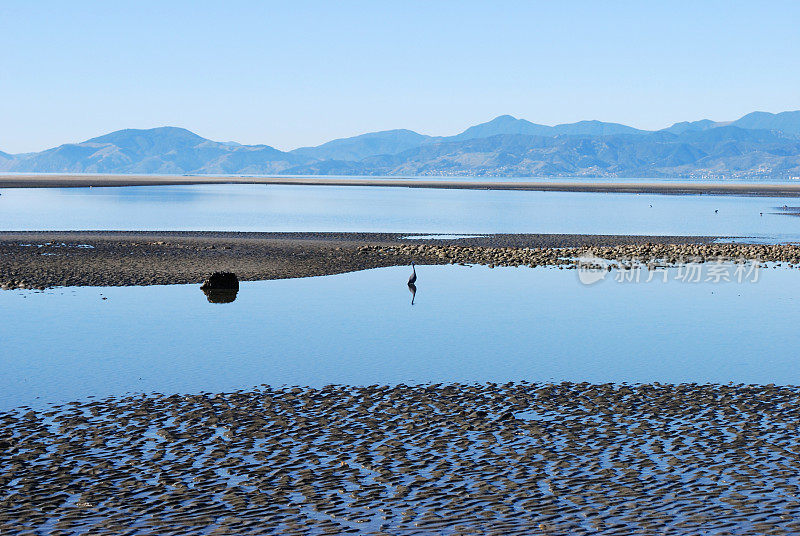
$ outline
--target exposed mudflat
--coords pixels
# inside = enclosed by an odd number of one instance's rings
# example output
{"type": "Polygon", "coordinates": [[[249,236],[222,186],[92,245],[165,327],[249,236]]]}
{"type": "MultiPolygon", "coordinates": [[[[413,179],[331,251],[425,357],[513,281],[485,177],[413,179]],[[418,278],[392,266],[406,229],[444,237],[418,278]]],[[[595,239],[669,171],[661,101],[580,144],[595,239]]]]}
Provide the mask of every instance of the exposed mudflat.
{"type": "Polygon", "coordinates": [[[24,409],[0,413],[0,534],[345,534],[789,534],[800,534],[800,439],[800,389],[795,387],[681,384],[602,385],[582,383],[518,384],[391,386],[259,389],[224,394],[140,395],[70,403],[40,411],[24,409]]]}
{"type": "Polygon", "coordinates": [[[0,232],[0,288],[40,288],[62,286],[105,286],[200,283],[211,273],[217,271],[235,272],[241,280],[259,280],[326,275],[372,268],[409,264],[413,260],[419,264],[444,264],[452,262],[472,262],[488,264],[519,264],[522,258],[513,257],[516,250],[520,256],[525,248],[536,250],[541,265],[563,264],[558,248],[594,248],[644,244],[698,244],[710,242],[710,237],[532,234],[498,234],[472,238],[440,240],[406,240],[413,234],[359,233],[248,233],[226,232],[128,232],[97,231],[89,232],[0,232]],[[440,255],[443,246],[451,246],[452,255],[440,255]],[[416,244],[416,249],[402,249],[397,246],[416,244]],[[460,246],[471,246],[472,253],[460,246]]]}

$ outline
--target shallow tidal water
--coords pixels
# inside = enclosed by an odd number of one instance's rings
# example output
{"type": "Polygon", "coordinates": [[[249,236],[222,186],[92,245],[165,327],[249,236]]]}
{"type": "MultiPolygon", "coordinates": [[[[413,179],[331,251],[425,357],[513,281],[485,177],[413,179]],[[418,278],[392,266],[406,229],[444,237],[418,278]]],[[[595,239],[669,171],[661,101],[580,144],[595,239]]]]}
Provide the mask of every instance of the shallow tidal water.
{"type": "Polygon", "coordinates": [[[133,392],[188,393],[229,391],[262,384],[319,387],[330,384],[358,385],[443,382],[570,381],[629,383],[666,382],[800,384],[797,350],[800,339],[796,324],[800,270],[762,268],[755,283],[750,279],[726,282],[684,282],[677,269],[660,272],[648,283],[645,269],[639,283],[617,280],[622,272],[611,271],[598,284],[582,285],[575,270],[448,266],[420,266],[414,306],[406,282],[410,269],[397,267],[320,277],[243,283],[233,303],[214,304],[194,285],[103,288],[60,288],[43,291],[0,291],[0,410],[133,392]]]}
{"type": "Polygon", "coordinates": [[[421,189],[415,188],[252,185],[242,184],[79,188],[0,189],[0,230],[153,230],[321,232],[385,232],[437,234],[530,233],[746,236],[769,242],[800,241],[800,218],[781,215],[781,207],[799,204],[791,198],[717,196],[685,196],[602,193],[421,189]]]}
{"type": "Polygon", "coordinates": [[[211,303],[196,285],[0,291],[0,534],[118,535],[261,534],[485,535],[590,534],[760,535],[800,533],[800,442],[800,376],[795,325],[800,269],[765,268],[737,283],[734,266],[728,267],[732,281],[684,281],[678,268],[661,271],[647,283],[649,272],[592,272],[581,281],[577,270],[420,265],[413,306],[404,266],[331,276],[245,283],[231,303],[211,303]]]}

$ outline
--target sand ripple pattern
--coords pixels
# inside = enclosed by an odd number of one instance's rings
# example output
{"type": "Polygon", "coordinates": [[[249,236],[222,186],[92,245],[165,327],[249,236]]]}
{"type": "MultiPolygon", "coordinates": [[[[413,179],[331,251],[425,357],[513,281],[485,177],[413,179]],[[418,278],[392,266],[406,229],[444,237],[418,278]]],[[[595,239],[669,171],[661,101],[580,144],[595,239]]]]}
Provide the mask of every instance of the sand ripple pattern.
{"type": "Polygon", "coordinates": [[[523,384],[346,387],[276,389],[267,387],[219,395],[143,395],[72,403],[35,412],[25,408],[0,415],[0,534],[498,534],[800,534],[800,441],[800,389],[794,387],[684,384],[602,385],[581,383],[523,384]]]}

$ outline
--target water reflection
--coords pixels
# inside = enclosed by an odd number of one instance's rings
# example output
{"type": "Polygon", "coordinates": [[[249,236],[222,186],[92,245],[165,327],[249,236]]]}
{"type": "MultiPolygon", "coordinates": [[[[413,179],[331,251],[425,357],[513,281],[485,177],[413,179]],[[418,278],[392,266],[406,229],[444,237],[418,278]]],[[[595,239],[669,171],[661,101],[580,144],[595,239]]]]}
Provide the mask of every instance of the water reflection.
{"type": "Polygon", "coordinates": [[[413,283],[408,283],[408,288],[412,295],[411,305],[413,306],[417,289],[416,285],[413,283]]]}
{"type": "Polygon", "coordinates": [[[235,302],[238,292],[237,290],[204,289],[203,289],[202,289],[209,303],[223,304],[235,302]]]}
{"type": "Polygon", "coordinates": [[[424,267],[425,299],[410,309],[407,291],[415,298],[414,288],[398,285],[409,276],[407,265],[325,277],[242,283],[243,294],[224,307],[209,304],[196,285],[104,288],[68,288],[43,291],[0,291],[0,408],[130,392],[221,392],[262,384],[279,385],[378,384],[492,381],[688,382],[800,384],[796,355],[800,337],[796,327],[799,298],[787,290],[800,286],[800,271],[781,268],[764,270],[756,283],[683,283],[672,270],[665,284],[659,276],[648,283],[618,282],[613,271],[601,282],[584,286],[574,270],[440,266],[424,267]]]}
{"type": "Polygon", "coordinates": [[[239,282],[236,274],[229,272],[213,272],[204,282],[200,288],[205,294],[210,303],[216,303],[220,304],[231,303],[235,301],[239,288],[239,282]]]}

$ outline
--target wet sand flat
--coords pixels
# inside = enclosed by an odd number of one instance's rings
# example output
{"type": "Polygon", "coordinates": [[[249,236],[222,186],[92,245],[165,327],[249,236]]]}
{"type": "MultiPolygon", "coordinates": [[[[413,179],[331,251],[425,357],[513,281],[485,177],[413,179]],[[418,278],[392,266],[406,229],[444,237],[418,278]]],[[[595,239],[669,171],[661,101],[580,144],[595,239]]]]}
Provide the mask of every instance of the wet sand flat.
{"type": "Polygon", "coordinates": [[[799,465],[800,390],[796,387],[751,385],[535,383],[469,385],[328,386],[320,389],[266,387],[224,394],[138,395],[75,402],[36,411],[22,408],[0,414],[0,534],[349,534],[796,534],[800,532],[799,465]]]}
{"type": "Polygon", "coordinates": [[[617,193],[638,193],[684,195],[710,194],[717,195],[788,197],[800,197],[800,184],[718,183],[686,182],[594,182],[560,180],[536,181],[487,181],[432,180],[401,178],[358,178],[344,177],[326,178],[304,177],[276,177],[161,175],[82,175],[54,174],[50,175],[0,175],[0,188],[38,188],[132,186],[218,184],[257,184],[272,185],[394,187],[452,189],[539,191],[617,193]]]}
{"type": "Polygon", "coordinates": [[[369,233],[248,233],[226,232],[131,232],[84,231],[80,232],[0,232],[0,289],[70,286],[114,286],[200,283],[211,273],[219,271],[234,272],[241,280],[263,280],[328,275],[381,267],[416,264],[479,264],[493,266],[545,266],[574,269],[582,256],[594,256],[619,262],[616,267],[626,268],[631,261],[675,263],[753,260],[788,264],[789,268],[800,264],[800,246],[790,244],[766,245],[739,243],[715,243],[713,237],[689,236],[656,236],[501,234],[458,239],[415,239],[413,234],[369,233]]]}
{"type": "Polygon", "coordinates": [[[418,263],[443,264],[458,262],[504,265],[552,265],[573,264],[563,259],[589,248],[618,247],[648,244],[654,245],[709,244],[711,237],[505,234],[461,239],[422,240],[406,234],[368,233],[248,233],[226,232],[0,232],[0,288],[38,288],[60,286],[87,286],[199,283],[214,271],[234,271],[243,281],[326,275],[372,268],[410,264],[412,260],[418,263]],[[564,251],[560,248],[578,248],[573,251],[564,251]]]}

